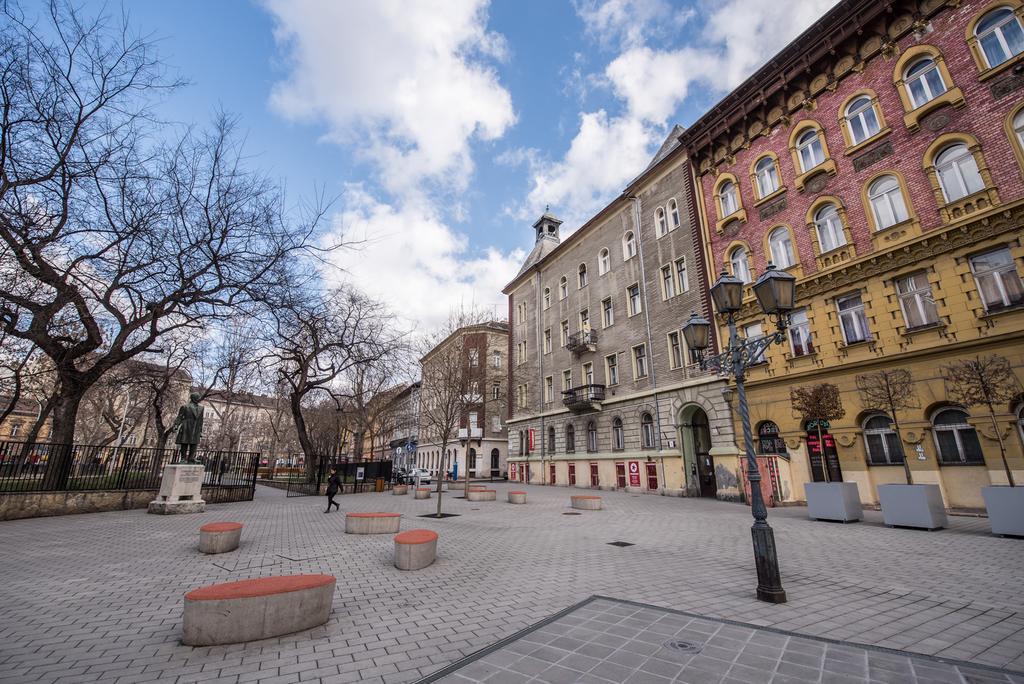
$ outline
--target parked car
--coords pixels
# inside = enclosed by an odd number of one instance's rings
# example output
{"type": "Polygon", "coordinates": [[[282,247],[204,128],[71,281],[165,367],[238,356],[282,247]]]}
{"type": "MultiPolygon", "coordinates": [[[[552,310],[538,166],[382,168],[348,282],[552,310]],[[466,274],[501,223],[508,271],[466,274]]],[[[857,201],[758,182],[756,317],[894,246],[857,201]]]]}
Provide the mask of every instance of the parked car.
{"type": "Polygon", "coordinates": [[[420,468],[414,468],[409,471],[408,475],[410,483],[414,483],[418,477],[421,484],[430,484],[432,480],[432,475],[430,471],[420,468]]]}

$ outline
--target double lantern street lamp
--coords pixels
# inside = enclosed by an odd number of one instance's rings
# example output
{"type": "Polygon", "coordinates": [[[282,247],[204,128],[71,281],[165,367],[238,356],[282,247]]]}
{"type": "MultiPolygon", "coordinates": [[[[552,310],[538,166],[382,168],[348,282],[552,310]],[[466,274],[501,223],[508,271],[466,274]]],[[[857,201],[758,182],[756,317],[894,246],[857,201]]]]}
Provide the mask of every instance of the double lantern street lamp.
{"type": "Polygon", "coordinates": [[[726,318],[729,330],[728,346],[720,354],[707,356],[711,323],[693,312],[682,330],[689,349],[693,350],[702,369],[714,368],[721,373],[734,375],[747,461],[747,478],[750,484],[752,513],[754,522],[751,530],[758,578],[757,599],[774,603],[786,603],[786,594],[781,582],[773,531],[767,522],[767,511],[760,485],[761,477],[755,455],[744,384],[746,369],[762,361],[764,351],[773,344],[783,344],[789,313],[794,309],[796,278],[770,264],[752,287],[762,311],[774,319],[777,329],[774,333],[753,339],[740,338],[734,316],[741,310],[744,284],[740,279],[723,271],[710,290],[716,311],[726,318]]]}

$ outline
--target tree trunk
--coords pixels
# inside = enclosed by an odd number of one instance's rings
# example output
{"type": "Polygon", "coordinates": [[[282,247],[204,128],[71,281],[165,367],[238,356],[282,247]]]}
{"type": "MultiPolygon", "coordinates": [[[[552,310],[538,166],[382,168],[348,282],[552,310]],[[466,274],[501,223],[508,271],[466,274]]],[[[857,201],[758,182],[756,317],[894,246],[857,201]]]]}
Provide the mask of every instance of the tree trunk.
{"type": "Polygon", "coordinates": [[[896,433],[898,442],[903,456],[903,465],[906,479],[908,485],[912,485],[913,481],[908,456],[904,447],[902,437],[895,410],[891,410],[891,414],[893,419],[894,432],[896,433]]]}
{"type": "Polygon", "coordinates": [[[1005,449],[1005,445],[999,430],[998,423],[993,406],[990,402],[987,406],[994,433],[999,445],[1001,458],[1008,480],[1009,486],[1014,487],[1015,483],[1012,472],[1007,460],[1005,449]]]}
{"type": "Polygon", "coordinates": [[[75,429],[77,414],[86,388],[62,383],[60,391],[53,404],[53,425],[50,437],[50,450],[42,488],[48,490],[61,490],[66,488],[73,462],[75,429]]]}
{"type": "Polygon", "coordinates": [[[440,467],[437,478],[437,504],[436,517],[441,518],[442,502],[443,480],[443,474],[446,470],[447,464],[447,442],[445,439],[442,443],[442,454],[440,462],[441,467],[440,467]]]}

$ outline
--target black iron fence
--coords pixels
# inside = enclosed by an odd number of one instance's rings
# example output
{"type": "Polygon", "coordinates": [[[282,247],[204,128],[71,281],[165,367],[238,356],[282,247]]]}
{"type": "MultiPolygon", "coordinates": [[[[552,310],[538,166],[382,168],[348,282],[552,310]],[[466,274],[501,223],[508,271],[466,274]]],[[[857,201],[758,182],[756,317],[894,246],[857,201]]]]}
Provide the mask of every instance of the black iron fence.
{"type": "Polygon", "coordinates": [[[287,496],[314,496],[323,493],[327,485],[331,468],[337,468],[341,484],[338,494],[377,491],[382,491],[391,487],[393,462],[389,460],[385,461],[353,461],[314,456],[311,461],[312,466],[310,470],[289,480],[287,486],[287,496]]]}
{"type": "MultiPolygon", "coordinates": [[[[9,441],[0,441],[0,494],[20,492],[73,491],[159,490],[164,465],[175,461],[178,450],[128,446],[74,445],[9,441]]],[[[202,497],[209,502],[252,500],[260,454],[255,452],[201,450],[197,453],[196,462],[205,466],[202,497]]]]}

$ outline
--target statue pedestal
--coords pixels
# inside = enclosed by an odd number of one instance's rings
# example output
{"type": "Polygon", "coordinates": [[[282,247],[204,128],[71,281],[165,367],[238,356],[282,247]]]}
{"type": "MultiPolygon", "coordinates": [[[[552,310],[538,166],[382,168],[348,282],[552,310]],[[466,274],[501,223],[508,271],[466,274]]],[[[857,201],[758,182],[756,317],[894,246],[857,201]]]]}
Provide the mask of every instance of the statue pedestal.
{"type": "Polygon", "coordinates": [[[163,473],[160,490],[156,499],[149,504],[148,513],[165,515],[172,514],[201,513],[205,511],[205,502],[201,498],[201,490],[204,474],[204,467],[200,465],[173,464],[165,466],[163,473]]]}

